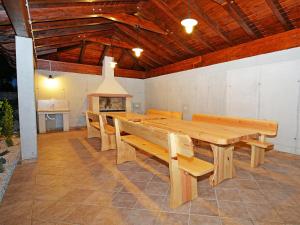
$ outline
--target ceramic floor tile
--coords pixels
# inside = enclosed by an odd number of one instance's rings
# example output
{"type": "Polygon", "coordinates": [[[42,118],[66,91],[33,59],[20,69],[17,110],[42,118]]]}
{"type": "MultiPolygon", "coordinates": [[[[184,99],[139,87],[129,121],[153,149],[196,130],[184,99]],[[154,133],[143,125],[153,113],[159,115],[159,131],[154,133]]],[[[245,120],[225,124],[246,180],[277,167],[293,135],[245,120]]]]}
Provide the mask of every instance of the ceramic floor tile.
{"type": "Polygon", "coordinates": [[[188,225],[189,219],[189,215],[184,214],[180,214],[172,213],[161,212],[158,217],[156,224],[157,225],[188,225]]]}
{"type": "Polygon", "coordinates": [[[191,208],[190,213],[195,214],[211,216],[218,216],[219,214],[217,202],[216,200],[210,200],[198,198],[194,200],[193,200],[191,204],[191,208]]]}
{"type": "MultiPolygon", "coordinates": [[[[99,151],[100,142],[97,138],[87,139],[85,130],[62,133],[51,133],[38,136],[39,140],[39,158],[37,162],[18,165],[9,184],[8,188],[0,207],[0,225],[114,225],[147,224],[164,225],[168,224],[215,225],[299,225],[300,179],[300,157],[289,154],[273,151],[267,152],[265,164],[256,168],[250,168],[250,149],[236,149],[234,156],[234,161],[236,165],[236,176],[232,179],[226,180],[212,189],[209,183],[209,174],[198,178],[198,198],[175,209],[169,208],[169,173],[167,165],[153,157],[137,152],[137,161],[124,163],[116,166],[115,162],[116,154],[115,150],[103,152],[99,151]]],[[[201,158],[213,161],[211,147],[202,144],[200,148],[196,148],[196,155],[201,158]]]]}
{"type": "Polygon", "coordinates": [[[237,202],[223,201],[219,201],[219,212],[221,217],[239,218],[250,219],[247,209],[244,204],[243,202],[237,202]]]}
{"type": "Polygon", "coordinates": [[[220,202],[222,200],[233,201],[241,201],[241,198],[239,193],[239,189],[227,188],[217,188],[216,190],[216,194],[217,198],[220,202]]]}
{"type": "Polygon", "coordinates": [[[257,204],[247,203],[244,205],[246,205],[248,212],[252,220],[263,222],[283,222],[281,218],[279,216],[274,208],[268,204],[257,204]]]}
{"type": "Polygon", "coordinates": [[[209,216],[196,215],[192,215],[190,216],[189,225],[222,225],[222,223],[219,217],[209,216]]]}

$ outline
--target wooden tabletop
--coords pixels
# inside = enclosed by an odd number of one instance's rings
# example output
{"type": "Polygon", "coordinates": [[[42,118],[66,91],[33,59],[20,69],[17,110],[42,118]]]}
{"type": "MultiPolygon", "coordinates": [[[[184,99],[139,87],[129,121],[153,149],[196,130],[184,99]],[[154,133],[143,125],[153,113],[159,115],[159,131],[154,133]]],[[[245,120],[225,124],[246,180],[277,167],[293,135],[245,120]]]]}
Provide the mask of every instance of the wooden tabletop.
{"type": "Polygon", "coordinates": [[[151,120],[145,120],[141,123],[148,126],[153,126],[175,132],[183,133],[188,135],[192,138],[203,141],[218,145],[227,145],[239,142],[239,141],[244,140],[255,137],[259,134],[253,130],[247,129],[227,126],[225,125],[221,125],[202,122],[189,121],[172,119],[159,119],[157,120],[153,119],[151,120]]]}
{"type": "Polygon", "coordinates": [[[166,117],[159,115],[146,115],[129,112],[108,112],[106,113],[102,113],[104,114],[111,117],[116,118],[124,119],[128,121],[138,122],[147,120],[151,120],[155,119],[156,120],[163,119],[166,117]]]}

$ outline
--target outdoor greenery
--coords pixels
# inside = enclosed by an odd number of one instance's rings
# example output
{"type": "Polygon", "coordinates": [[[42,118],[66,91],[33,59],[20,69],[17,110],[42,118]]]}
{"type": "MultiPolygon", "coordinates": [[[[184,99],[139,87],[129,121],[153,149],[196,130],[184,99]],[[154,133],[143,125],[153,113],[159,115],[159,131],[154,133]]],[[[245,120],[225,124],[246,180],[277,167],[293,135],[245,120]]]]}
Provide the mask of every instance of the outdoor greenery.
{"type": "Polygon", "coordinates": [[[5,101],[0,101],[0,131],[1,136],[4,136],[6,140],[6,142],[8,146],[12,146],[13,144],[12,137],[14,129],[13,113],[13,109],[8,100],[3,100],[5,101]]]}

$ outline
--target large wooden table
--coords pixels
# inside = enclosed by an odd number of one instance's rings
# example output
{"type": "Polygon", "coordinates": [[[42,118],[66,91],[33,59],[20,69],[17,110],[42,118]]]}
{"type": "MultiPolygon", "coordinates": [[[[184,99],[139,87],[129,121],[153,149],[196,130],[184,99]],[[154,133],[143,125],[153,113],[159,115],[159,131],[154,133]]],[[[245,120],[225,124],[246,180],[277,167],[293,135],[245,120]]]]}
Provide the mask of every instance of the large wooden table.
{"type": "Polygon", "coordinates": [[[157,115],[146,115],[124,112],[110,112],[105,114],[112,117],[135,122],[139,122],[146,126],[151,126],[161,128],[173,132],[183,133],[189,135],[191,138],[209,143],[213,151],[214,157],[214,167],[215,165],[214,173],[210,179],[211,185],[216,185],[226,179],[232,178],[234,176],[233,155],[234,144],[242,140],[244,140],[258,136],[257,132],[251,129],[241,128],[223,125],[201,122],[189,121],[174,119],[170,119],[157,115]]]}
{"type": "Polygon", "coordinates": [[[198,140],[210,143],[214,156],[214,167],[215,165],[214,173],[210,179],[211,185],[216,185],[226,179],[234,177],[233,154],[234,144],[242,140],[243,140],[255,137],[258,135],[255,131],[248,129],[227,126],[202,122],[186,121],[182,120],[170,119],[153,119],[151,120],[145,120],[140,122],[146,126],[151,126],[160,128],[168,130],[172,132],[177,132],[186,134],[195,139],[198,140]]]}

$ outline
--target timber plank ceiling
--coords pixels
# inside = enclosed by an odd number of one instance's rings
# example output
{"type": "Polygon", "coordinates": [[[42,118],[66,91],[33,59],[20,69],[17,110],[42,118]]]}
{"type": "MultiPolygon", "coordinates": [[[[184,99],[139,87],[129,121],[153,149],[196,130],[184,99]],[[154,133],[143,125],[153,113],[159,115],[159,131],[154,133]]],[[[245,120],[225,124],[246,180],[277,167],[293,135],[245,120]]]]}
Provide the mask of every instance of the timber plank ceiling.
{"type": "MultiPolygon", "coordinates": [[[[118,63],[118,68],[130,70],[143,71],[147,74],[159,74],[168,72],[169,65],[180,66],[179,62],[183,61],[183,65],[193,62],[193,68],[200,61],[199,56],[203,56],[226,49],[231,49],[242,44],[248,43],[292,30],[297,30],[300,26],[300,0],[190,0],[191,6],[191,17],[198,20],[198,24],[192,34],[187,34],[180,24],[181,20],[187,17],[187,0],[28,0],[29,4],[27,9],[25,0],[2,0],[0,7],[0,44],[1,54],[7,58],[11,65],[15,66],[15,58],[14,35],[24,36],[27,30],[27,37],[33,37],[36,56],[39,59],[96,66],[101,66],[104,55],[113,56],[118,63]],[[138,44],[145,50],[139,59],[135,57],[131,49],[138,44]],[[15,17],[22,15],[24,20],[23,30],[15,17]],[[140,27],[138,41],[137,36],[136,25],[140,27]],[[163,68],[163,72],[159,72],[158,68],[163,68]],[[197,61],[189,61],[192,57],[197,61]],[[32,23],[27,23],[26,17],[32,23]]],[[[300,45],[300,40],[298,45],[294,43],[292,47],[300,45]]]]}

